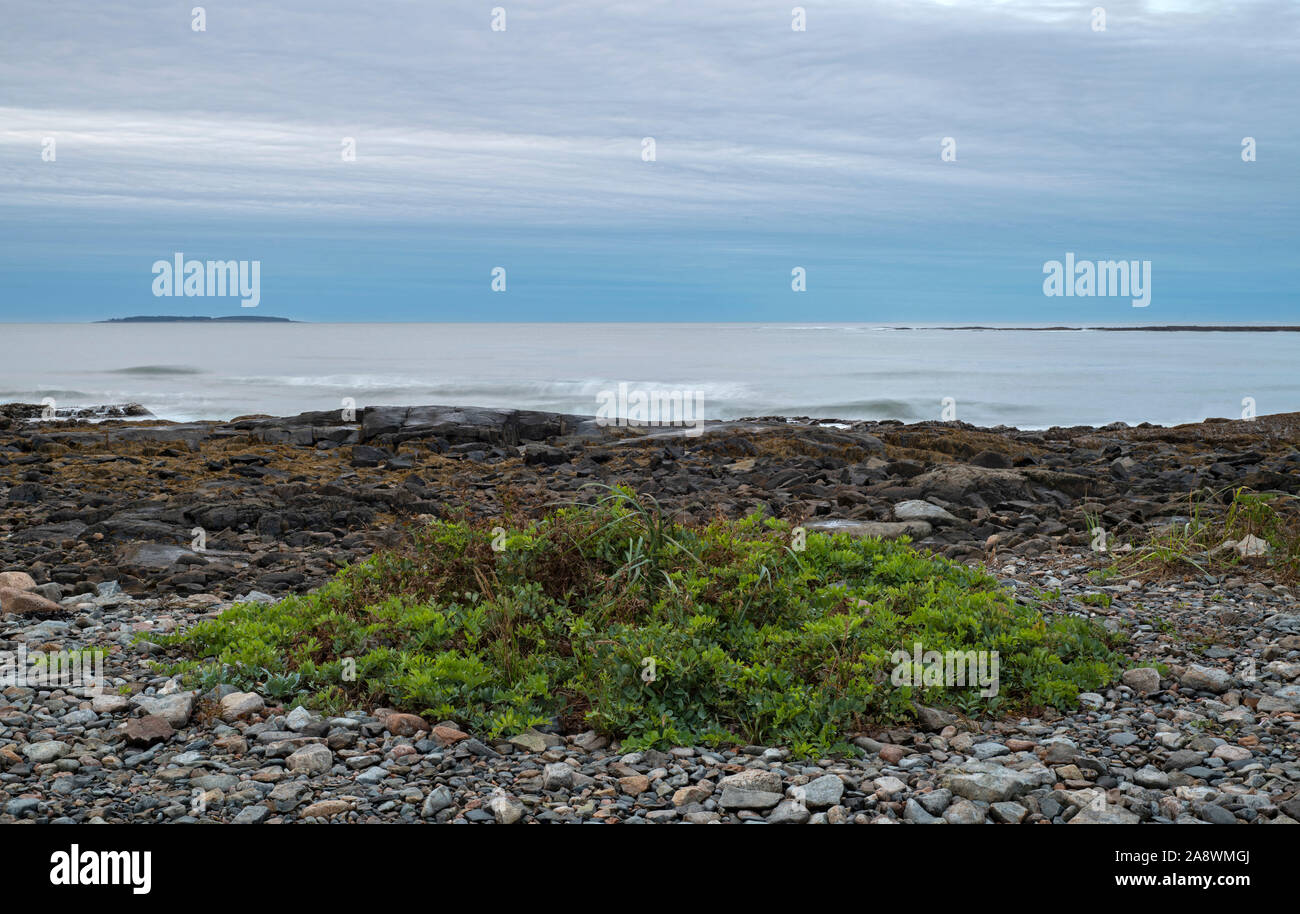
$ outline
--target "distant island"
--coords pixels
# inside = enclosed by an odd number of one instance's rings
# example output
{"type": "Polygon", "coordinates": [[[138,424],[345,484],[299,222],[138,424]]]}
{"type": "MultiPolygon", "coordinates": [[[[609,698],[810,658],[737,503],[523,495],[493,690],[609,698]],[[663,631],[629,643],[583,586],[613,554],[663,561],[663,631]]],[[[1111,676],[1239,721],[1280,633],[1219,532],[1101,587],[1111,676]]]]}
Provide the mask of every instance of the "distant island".
{"type": "Polygon", "coordinates": [[[107,319],[95,323],[153,323],[176,322],[298,322],[282,317],[243,315],[237,315],[216,317],[200,316],[184,316],[146,315],[107,319]]]}

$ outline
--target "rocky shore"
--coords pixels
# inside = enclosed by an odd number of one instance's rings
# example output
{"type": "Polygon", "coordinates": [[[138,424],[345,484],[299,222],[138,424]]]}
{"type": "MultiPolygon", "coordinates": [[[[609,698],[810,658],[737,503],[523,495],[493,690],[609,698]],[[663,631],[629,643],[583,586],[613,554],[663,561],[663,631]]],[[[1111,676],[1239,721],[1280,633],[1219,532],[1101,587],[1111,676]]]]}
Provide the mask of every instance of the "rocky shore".
{"type": "Polygon", "coordinates": [[[42,422],[39,405],[0,408],[0,651],[105,648],[109,686],[98,697],[13,684],[0,692],[0,821],[282,821],[935,822],[1128,822],[1293,823],[1300,818],[1300,608],[1292,585],[1247,562],[1229,574],[1191,574],[1165,580],[1096,574],[1112,565],[1114,550],[1188,522],[1189,492],[1240,486],[1292,496],[1300,485],[1300,414],[1175,427],[981,429],[958,423],[833,422],[769,417],[710,424],[701,435],[600,427],[589,417],[493,409],[380,407],[282,417],[245,417],[226,423],[166,423],[125,411],[42,422]],[[987,567],[1021,596],[1051,611],[1087,615],[1128,634],[1132,668],[1102,694],[1085,694],[1076,712],[983,723],[929,708],[916,728],[863,733],[859,759],[795,759],[781,746],[624,753],[596,733],[525,733],[491,742],[442,723],[370,708],[327,720],[224,687],[194,695],[150,666],[166,653],[147,634],[180,629],[240,599],[269,600],[312,589],[345,565],[397,540],[404,525],[422,516],[527,514],[576,497],[592,482],[629,484],[685,519],[737,517],[759,510],[816,528],[912,539],[923,549],[987,567]],[[1113,551],[1094,550],[1100,528],[1113,551]]]}

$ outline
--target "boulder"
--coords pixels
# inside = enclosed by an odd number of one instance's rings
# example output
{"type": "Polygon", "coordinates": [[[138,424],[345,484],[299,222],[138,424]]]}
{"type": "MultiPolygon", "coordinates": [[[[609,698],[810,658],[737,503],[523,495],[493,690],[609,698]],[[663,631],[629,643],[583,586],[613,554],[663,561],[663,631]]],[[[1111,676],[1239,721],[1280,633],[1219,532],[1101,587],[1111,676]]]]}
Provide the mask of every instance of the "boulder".
{"type": "Polygon", "coordinates": [[[65,611],[63,607],[58,604],[35,593],[10,587],[0,587],[0,615],[17,615],[22,616],[44,614],[57,614],[65,611]]]}
{"type": "Polygon", "coordinates": [[[246,718],[263,710],[265,706],[264,700],[257,693],[245,692],[236,692],[224,696],[220,701],[220,718],[227,723],[246,718]]]}
{"type": "Polygon", "coordinates": [[[11,571],[9,572],[0,572],[0,589],[11,589],[26,592],[34,592],[37,586],[35,581],[28,573],[11,571]]]}
{"type": "Polygon", "coordinates": [[[921,521],[933,525],[958,525],[964,523],[960,519],[941,507],[922,500],[907,500],[897,503],[893,508],[894,517],[899,521],[921,521]]]}
{"type": "Polygon", "coordinates": [[[1232,676],[1225,671],[1216,667],[1212,667],[1199,664],[1192,664],[1185,671],[1180,681],[1183,686],[1192,689],[1220,694],[1229,690],[1232,685],[1232,676]]]}
{"type": "MultiPolygon", "coordinates": [[[[942,785],[957,795],[973,801],[994,803],[1010,801],[1040,785],[1041,775],[1012,769],[992,762],[970,761],[948,771],[942,780],[942,785]]],[[[1044,769],[1050,784],[1054,778],[1044,769]]]]}
{"type": "Polygon", "coordinates": [[[1159,690],[1160,678],[1158,670],[1151,667],[1141,667],[1125,671],[1122,675],[1122,682],[1140,694],[1147,694],[1159,690]]]}

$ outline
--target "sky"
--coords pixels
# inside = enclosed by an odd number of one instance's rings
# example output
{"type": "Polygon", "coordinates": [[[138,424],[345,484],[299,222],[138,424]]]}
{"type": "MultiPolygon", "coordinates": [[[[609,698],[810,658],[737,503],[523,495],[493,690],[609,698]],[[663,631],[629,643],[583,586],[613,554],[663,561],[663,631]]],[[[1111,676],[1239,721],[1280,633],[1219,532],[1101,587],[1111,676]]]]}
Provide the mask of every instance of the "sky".
{"type": "Polygon", "coordinates": [[[844,0],[804,4],[806,29],[794,30],[793,2],[694,0],[690,3],[352,0],[206,3],[200,32],[190,2],[5,0],[0,8],[0,321],[79,321],[148,314],[279,316],[312,321],[700,321],[1076,323],[1300,322],[1300,176],[1300,5],[1293,0],[844,0]],[[260,305],[244,312],[235,297],[155,297],[153,265],[180,252],[188,259],[260,261],[260,305]],[[1138,310],[1124,297],[1046,297],[1043,265],[1069,253],[1079,260],[1151,261],[1151,304],[1138,310]],[[1255,161],[1243,161],[1243,138],[1254,138],[1255,161]],[[805,271],[806,291],[791,288],[795,268],[805,271]],[[505,291],[493,290],[494,268],[505,269],[505,291]],[[344,137],[355,141],[355,161],[344,161],[344,137]]]}

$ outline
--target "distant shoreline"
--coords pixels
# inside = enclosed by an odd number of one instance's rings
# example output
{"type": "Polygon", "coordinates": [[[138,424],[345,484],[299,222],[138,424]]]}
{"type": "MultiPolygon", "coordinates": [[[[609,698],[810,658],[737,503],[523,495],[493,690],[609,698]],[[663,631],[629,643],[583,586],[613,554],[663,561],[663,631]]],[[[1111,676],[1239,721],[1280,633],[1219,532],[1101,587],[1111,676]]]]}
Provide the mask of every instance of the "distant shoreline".
{"type": "Polygon", "coordinates": [[[272,322],[298,322],[283,317],[243,315],[217,317],[201,316],[134,316],[96,321],[92,323],[163,323],[186,322],[257,322],[261,323],[272,322]]]}
{"type": "MultiPolygon", "coordinates": [[[[1000,326],[978,325],[917,326],[828,322],[827,330],[837,326],[853,327],[868,326],[877,329],[899,331],[923,331],[927,330],[1013,332],[1074,332],[1093,331],[1116,332],[1300,332],[1300,325],[1108,325],[1000,326]]],[[[216,317],[200,316],[146,316],[113,318],[89,322],[99,324],[116,323],[239,322],[272,323],[308,323],[283,317],[240,315],[216,317]]],[[[379,321],[357,323],[455,323],[514,324],[535,322],[497,321],[472,322],[456,321],[379,321]]],[[[773,324],[758,321],[704,322],[705,323],[780,326],[780,321],[773,324]]],[[[557,321],[540,323],[643,323],[639,322],[588,322],[557,321]]],[[[697,322],[648,322],[683,325],[697,322]]],[[[805,322],[787,322],[794,326],[807,326],[805,322]]]]}

